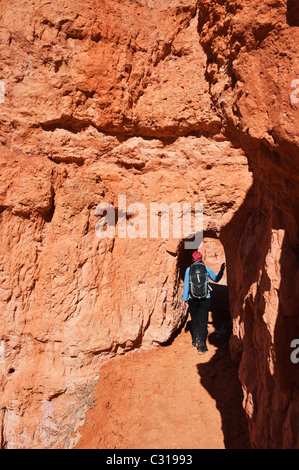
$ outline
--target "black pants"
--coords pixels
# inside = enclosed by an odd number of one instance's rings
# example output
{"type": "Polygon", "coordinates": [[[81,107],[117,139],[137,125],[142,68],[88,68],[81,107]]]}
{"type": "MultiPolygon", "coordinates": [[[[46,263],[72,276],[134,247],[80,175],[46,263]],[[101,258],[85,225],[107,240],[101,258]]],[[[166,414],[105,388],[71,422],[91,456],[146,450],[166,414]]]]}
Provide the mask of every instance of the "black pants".
{"type": "Polygon", "coordinates": [[[191,317],[191,327],[192,343],[198,350],[203,351],[207,350],[206,342],[207,338],[207,332],[208,316],[211,305],[211,298],[206,298],[204,299],[189,299],[188,303],[191,317]]]}

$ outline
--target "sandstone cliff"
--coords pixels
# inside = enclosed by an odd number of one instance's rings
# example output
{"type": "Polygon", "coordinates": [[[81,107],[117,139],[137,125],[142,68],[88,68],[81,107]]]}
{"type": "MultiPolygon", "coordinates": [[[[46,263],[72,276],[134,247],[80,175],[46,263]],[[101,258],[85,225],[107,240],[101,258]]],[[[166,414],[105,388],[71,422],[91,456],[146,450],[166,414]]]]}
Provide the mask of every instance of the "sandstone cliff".
{"type": "Polygon", "coordinates": [[[205,235],[221,239],[226,254],[233,333],[230,344],[232,357],[240,363],[239,373],[253,447],[298,447],[298,366],[290,361],[290,342],[299,336],[298,297],[298,103],[295,80],[299,78],[298,57],[299,21],[294,0],[265,1],[161,0],[62,1],[51,3],[36,0],[2,1],[0,13],[1,37],[1,79],[3,95],[0,105],[1,129],[0,217],[1,387],[1,447],[6,448],[51,448],[65,445],[87,408],[91,405],[91,392],[98,378],[99,366],[104,358],[142,346],[146,347],[167,341],[185,320],[181,306],[182,274],[188,260],[180,238],[98,239],[96,206],[103,201],[117,207],[119,195],[125,195],[127,204],[140,203],[203,203],[205,235]]]}

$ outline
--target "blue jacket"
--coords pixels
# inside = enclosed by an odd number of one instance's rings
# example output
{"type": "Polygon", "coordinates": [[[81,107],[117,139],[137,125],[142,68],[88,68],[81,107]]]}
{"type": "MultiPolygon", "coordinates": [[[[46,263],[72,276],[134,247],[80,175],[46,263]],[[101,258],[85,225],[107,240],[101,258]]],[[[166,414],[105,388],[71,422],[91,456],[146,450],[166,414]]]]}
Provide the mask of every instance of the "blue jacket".
{"type": "MultiPolygon", "coordinates": [[[[186,270],[184,280],[184,282],[183,301],[187,301],[188,299],[192,297],[189,291],[189,274],[190,268],[189,266],[186,270]]],[[[210,279],[215,282],[219,282],[221,279],[223,275],[223,271],[221,269],[217,275],[214,273],[212,269],[207,266],[206,267],[209,280],[210,279]]],[[[210,291],[209,291],[206,297],[206,298],[210,298],[210,291]]],[[[192,263],[195,264],[204,264],[201,262],[197,263],[192,263]]]]}

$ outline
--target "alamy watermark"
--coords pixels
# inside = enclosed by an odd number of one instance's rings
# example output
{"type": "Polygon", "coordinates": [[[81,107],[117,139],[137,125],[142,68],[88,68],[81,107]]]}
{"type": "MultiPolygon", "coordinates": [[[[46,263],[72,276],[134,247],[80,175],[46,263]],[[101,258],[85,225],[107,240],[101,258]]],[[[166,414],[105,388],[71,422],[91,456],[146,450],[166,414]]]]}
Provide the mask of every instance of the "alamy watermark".
{"type": "Polygon", "coordinates": [[[0,80],[0,103],[4,103],[5,101],[5,85],[3,80],[0,80]]]}
{"type": "Polygon", "coordinates": [[[133,239],[138,238],[168,238],[185,239],[185,248],[192,249],[197,249],[203,240],[203,205],[200,203],[179,203],[175,202],[170,204],[153,202],[149,204],[149,209],[142,203],[139,202],[131,203],[127,208],[126,195],[119,195],[117,210],[111,203],[102,203],[97,205],[95,214],[101,217],[96,226],[95,230],[97,238],[129,238],[133,239]]]}
{"type": "Polygon", "coordinates": [[[297,364],[299,363],[299,339],[293,339],[290,345],[291,348],[295,348],[291,353],[290,358],[292,363],[297,364]]]}
{"type": "Polygon", "coordinates": [[[292,92],[290,96],[291,101],[294,105],[295,104],[299,103],[299,79],[293,79],[291,83],[291,88],[295,88],[292,92]]]}
{"type": "Polygon", "coordinates": [[[0,340],[0,364],[4,363],[4,357],[5,359],[4,354],[5,353],[4,346],[4,341],[2,340],[0,340]]]}

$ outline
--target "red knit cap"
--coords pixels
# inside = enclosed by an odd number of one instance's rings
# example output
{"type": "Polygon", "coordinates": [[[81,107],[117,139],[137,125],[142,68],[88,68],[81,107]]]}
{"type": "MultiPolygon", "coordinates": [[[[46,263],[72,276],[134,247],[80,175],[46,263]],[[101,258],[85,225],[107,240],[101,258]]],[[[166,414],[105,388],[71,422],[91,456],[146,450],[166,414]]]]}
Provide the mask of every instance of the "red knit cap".
{"type": "Polygon", "coordinates": [[[202,261],[202,253],[197,251],[196,251],[192,254],[192,258],[194,262],[197,262],[202,261]]]}

